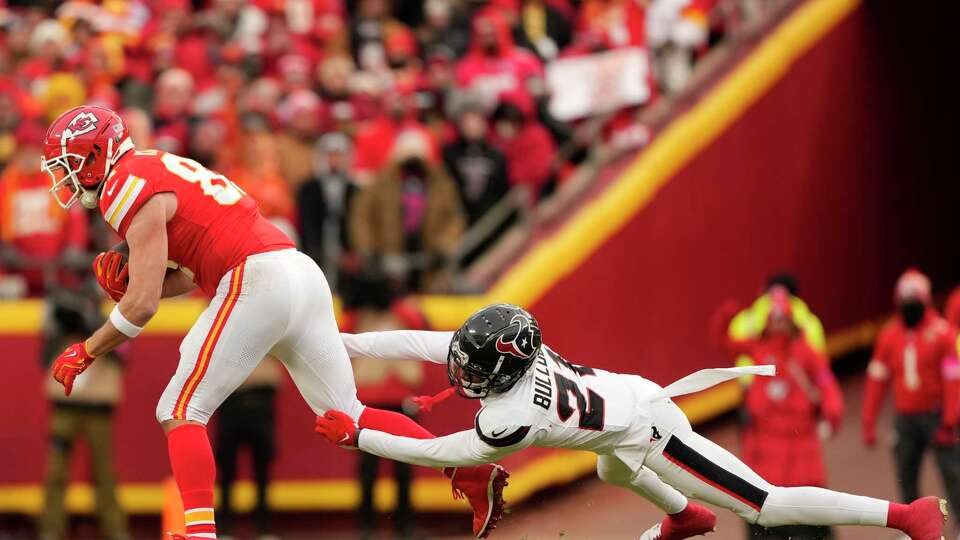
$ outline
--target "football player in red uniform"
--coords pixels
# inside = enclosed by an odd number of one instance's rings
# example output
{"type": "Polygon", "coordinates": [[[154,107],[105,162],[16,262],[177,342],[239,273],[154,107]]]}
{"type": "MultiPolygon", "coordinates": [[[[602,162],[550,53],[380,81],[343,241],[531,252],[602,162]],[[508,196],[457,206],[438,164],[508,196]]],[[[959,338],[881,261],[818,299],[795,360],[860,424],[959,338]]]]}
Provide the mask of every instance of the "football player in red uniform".
{"type": "MultiPolygon", "coordinates": [[[[329,409],[346,410],[359,425],[417,438],[433,438],[432,434],[402,414],[365,407],[358,401],[350,362],[335,322],[331,292],[322,271],[309,257],[297,251],[285,235],[259,214],[256,203],[231,181],[192,160],[160,151],[137,151],[120,116],[104,107],[82,106],[63,113],[47,130],[42,167],[53,179],[52,194],[65,209],[79,201],[87,209],[98,209],[129,246],[129,262],[118,252],[100,254],[94,266],[101,285],[118,303],[106,323],[85,341],[69,346],[55,362],[53,374],[69,394],[75,380],[93,361],[139,333],[156,312],[162,297],[179,295],[198,287],[212,300],[181,343],[179,366],[157,405],[157,418],[167,435],[170,463],[184,502],[187,540],[216,538],[213,491],[215,466],[205,426],[211,415],[268,353],[281,359],[306,401],[319,416],[329,409]]],[[[487,535],[501,515],[507,473],[498,465],[443,470],[453,481],[454,492],[465,494],[474,510],[474,532],[479,538],[487,535]]]]}
{"type": "Polygon", "coordinates": [[[899,277],[895,289],[895,299],[899,312],[882,330],[877,339],[873,357],[867,369],[867,382],[863,406],[862,440],[869,446],[876,443],[876,419],[889,385],[893,384],[894,392],[896,443],[894,451],[900,488],[904,502],[918,499],[918,474],[925,449],[932,447],[954,512],[960,512],[960,440],[957,432],[960,421],[960,367],[957,360],[956,337],[952,328],[931,306],[931,287],[929,279],[917,270],[911,268],[899,277]]]}

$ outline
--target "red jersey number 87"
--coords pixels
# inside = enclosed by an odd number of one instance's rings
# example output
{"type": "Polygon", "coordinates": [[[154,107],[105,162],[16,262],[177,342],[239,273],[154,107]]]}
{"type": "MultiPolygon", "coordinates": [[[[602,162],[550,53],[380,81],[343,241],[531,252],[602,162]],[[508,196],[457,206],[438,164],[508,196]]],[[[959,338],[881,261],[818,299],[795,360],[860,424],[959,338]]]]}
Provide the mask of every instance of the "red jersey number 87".
{"type": "Polygon", "coordinates": [[[165,167],[173,174],[188,182],[198,184],[204,194],[211,197],[220,205],[232,205],[240,201],[246,194],[241,188],[222,175],[209,170],[197,162],[193,160],[171,154],[163,153],[160,158],[165,167]]]}

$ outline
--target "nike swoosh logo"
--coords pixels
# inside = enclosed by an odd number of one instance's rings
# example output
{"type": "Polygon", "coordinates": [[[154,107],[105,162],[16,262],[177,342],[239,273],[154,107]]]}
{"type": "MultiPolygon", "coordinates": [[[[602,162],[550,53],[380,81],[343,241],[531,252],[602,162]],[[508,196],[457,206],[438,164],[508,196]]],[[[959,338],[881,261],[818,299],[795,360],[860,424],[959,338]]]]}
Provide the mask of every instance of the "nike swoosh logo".
{"type": "Polygon", "coordinates": [[[495,438],[498,437],[507,431],[507,428],[503,428],[502,430],[498,432],[496,431],[492,432],[491,436],[495,438]]]}
{"type": "Polygon", "coordinates": [[[78,356],[76,351],[71,351],[69,354],[65,354],[64,357],[66,358],[70,358],[78,356]]]}

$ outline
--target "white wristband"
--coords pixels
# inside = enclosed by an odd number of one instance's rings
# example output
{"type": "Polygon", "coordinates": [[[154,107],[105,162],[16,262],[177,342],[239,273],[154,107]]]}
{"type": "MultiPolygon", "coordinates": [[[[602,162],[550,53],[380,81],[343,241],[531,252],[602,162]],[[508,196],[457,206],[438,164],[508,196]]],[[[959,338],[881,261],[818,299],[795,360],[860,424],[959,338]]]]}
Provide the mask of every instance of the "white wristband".
{"type": "Polygon", "coordinates": [[[110,323],[111,322],[119,332],[130,338],[136,337],[143,329],[143,327],[135,325],[125,318],[119,309],[119,305],[116,305],[109,316],[110,323]]]}

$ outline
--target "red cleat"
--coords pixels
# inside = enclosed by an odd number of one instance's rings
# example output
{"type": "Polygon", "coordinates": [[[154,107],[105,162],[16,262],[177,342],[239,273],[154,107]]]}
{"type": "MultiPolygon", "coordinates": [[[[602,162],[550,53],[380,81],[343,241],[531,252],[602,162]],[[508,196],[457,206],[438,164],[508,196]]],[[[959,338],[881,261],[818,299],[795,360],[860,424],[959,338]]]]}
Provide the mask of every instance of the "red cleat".
{"type": "Polygon", "coordinates": [[[902,523],[898,523],[896,527],[908,535],[913,540],[943,540],[943,527],[947,520],[948,513],[946,501],[934,496],[930,496],[919,499],[908,505],[908,512],[902,523]]]}
{"type": "Polygon", "coordinates": [[[185,536],[180,534],[174,533],[169,533],[168,531],[167,535],[169,540],[211,540],[207,537],[193,536],[185,536]]]}
{"type": "Polygon", "coordinates": [[[667,516],[662,522],[655,525],[641,536],[639,540],[682,540],[714,531],[716,526],[716,515],[708,508],[690,501],[685,509],[679,513],[667,516]]]}
{"type": "Polygon", "coordinates": [[[484,538],[488,536],[502,516],[504,508],[503,490],[506,485],[509,475],[502,466],[495,464],[489,464],[467,468],[457,468],[451,476],[454,498],[466,497],[474,512],[473,531],[477,538],[484,538]]]}

